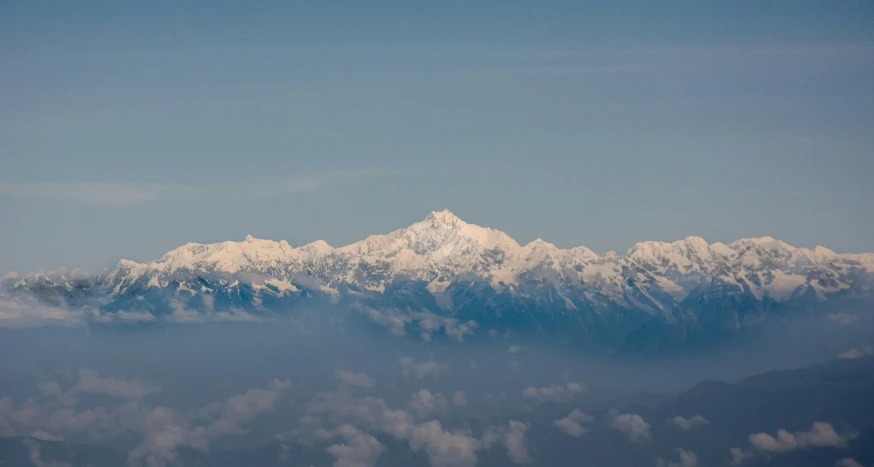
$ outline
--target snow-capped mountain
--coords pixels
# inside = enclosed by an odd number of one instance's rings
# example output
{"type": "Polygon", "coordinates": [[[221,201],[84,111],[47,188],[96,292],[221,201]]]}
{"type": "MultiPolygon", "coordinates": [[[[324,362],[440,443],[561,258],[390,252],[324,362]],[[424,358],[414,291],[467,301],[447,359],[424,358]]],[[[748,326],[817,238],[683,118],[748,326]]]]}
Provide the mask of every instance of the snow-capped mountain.
{"type": "Polygon", "coordinates": [[[246,237],[243,241],[208,244],[188,243],[147,264],[123,260],[107,274],[87,275],[78,270],[5,276],[1,293],[9,297],[29,294],[55,306],[90,308],[100,314],[146,312],[156,316],[175,316],[184,311],[191,317],[231,311],[239,316],[289,315],[322,307],[366,310],[377,325],[390,318],[400,319],[401,326],[421,324],[411,313],[427,313],[447,328],[466,322],[473,326],[576,329],[581,335],[603,336],[604,330],[624,336],[647,329],[653,323],[678,329],[738,329],[763,320],[771,313],[792,304],[807,304],[836,299],[867,299],[874,296],[874,254],[837,254],[823,247],[797,248],[770,237],[748,238],[725,244],[692,237],[670,243],[649,241],[638,243],[622,255],[611,252],[600,255],[583,246],[564,250],[540,239],[522,246],[503,232],[466,223],[448,211],[433,212],[422,221],[384,235],[375,235],[339,249],[320,241],[294,248],[286,242],[246,237]]]}

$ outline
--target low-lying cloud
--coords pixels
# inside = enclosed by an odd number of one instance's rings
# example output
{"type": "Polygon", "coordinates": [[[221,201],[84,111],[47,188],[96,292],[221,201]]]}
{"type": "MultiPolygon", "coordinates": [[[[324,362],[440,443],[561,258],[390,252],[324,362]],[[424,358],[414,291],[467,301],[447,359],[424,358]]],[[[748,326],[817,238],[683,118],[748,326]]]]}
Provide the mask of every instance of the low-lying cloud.
{"type": "Polygon", "coordinates": [[[568,416],[553,422],[553,425],[558,427],[571,437],[580,437],[589,431],[588,429],[582,426],[582,424],[590,423],[594,421],[594,418],[584,413],[578,409],[574,409],[568,416]]]}
{"type": "Polygon", "coordinates": [[[709,421],[702,416],[697,414],[690,418],[686,418],[681,416],[677,416],[671,419],[670,422],[682,430],[687,431],[697,427],[709,425],[709,421]]]}
{"type": "Polygon", "coordinates": [[[283,392],[291,386],[288,381],[275,380],[267,389],[253,389],[207,405],[186,413],[162,406],[150,408],[143,404],[143,397],[158,392],[161,388],[140,381],[100,376],[95,370],[81,370],[78,382],[69,390],[63,391],[57,382],[49,381],[40,384],[40,394],[49,400],[42,403],[33,397],[16,405],[9,396],[0,398],[0,434],[7,436],[28,436],[43,440],[60,440],[70,436],[87,438],[93,441],[107,440],[127,433],[140,434],[142,438],[139,444],[131,450],[128,456],[128,465],[132,467],[142,466],[159,467],[178,463],[178,447],[189,447],[202,452],[208,452],[211,441],[227,435],[246,433],[245,424],[276,407],[283,392]],[[117,407],[97,406],[81,410],[76,408],[77,396],[83,394],[102,395],[125,401],[117,407]]]}
{"type": "Polygon", "coordinates": [[[846,350],[837,356],[841,359],[856,359],[869,357],[874,356],[874,347],[867,345],[853,348],[846,350]]]}
{"type": "Polygon", "coordinates": [[[343,424],[336,430],[337,434],[343,438],[344,444],[334,444],[325,449],[326,452],[333,456],[335,460],[333,464],[334,467],[373,467],[381,453],[385,450],[385,446],[380,443],[375,437],[358,429],[351,425],[347,424],[343,424]]]}
{"type": "Polygon", "coordinates": [[[374,379],[363,373],[356,373],[345,370],[338,370],[335,374],[335,378],[341,383],[346,385],[364,388],[373,388],[376,384],[374,379]]]}
{"type": "Polygon", "coordinates": [[[650,424],[645,421],[640,415],[622,413],[614,416],[611,422],[611,427],[627,435],[630,441],[635,442],[640,442],[650,438],[650,424]]]}
{"type": "Polygon", "coordinates": [[[825,422],[817,421],[811,426],[810,430],[792,433],[782,429],[778,430],[776,438],[766,433],[753,434],[749,436],[749,442],[760,451],[776,453],[790,451],[803,448],[826,447],[842,448],[846,446],[847,442],[857,437],[858,433],[847,433],[842,435],[837,432],[831,424],[825,422]]]}
{"type": "Polygon", "coordinates": [[[430,377],[435,378],[449,371],[448,365],[442,364],[432,360],[419,363],[417,363],[410,357],[401,357],[398,361],[402,369],[403,375],[406,377],[414,377],[417,379],[421,379],[430,377]]]}
{"type": "Polygon", "coordinates": [[[581,393],[585,390],[585,386],[579,383],[573,382],[569,382],[564,385],[559,385],[555,384],[547,386],[539,387],[532,386],[525,389],[521,395],[526,398],[538,401],[542,401],[565,402],[570,400],[575,396],[581,393]]]}
{"type": "Polygon", "coordinates": [[[698,467],[698,456],[693,452],[681,448],[677,448],[676,451],[679,457],[679,461],[669,460],[658,458],[656,462],[657,467],[698,467]]]}

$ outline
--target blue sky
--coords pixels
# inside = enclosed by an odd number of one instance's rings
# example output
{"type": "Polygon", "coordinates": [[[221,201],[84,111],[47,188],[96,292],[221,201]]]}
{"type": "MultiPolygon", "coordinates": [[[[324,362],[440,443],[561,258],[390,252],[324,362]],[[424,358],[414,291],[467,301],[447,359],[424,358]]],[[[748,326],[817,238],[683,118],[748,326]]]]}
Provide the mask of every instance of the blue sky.
{"type": "Polygon", "coordinates": [[[541,237],[563,247],[585,245],[597,251],[624,250],[636,242],[699,235],[712,242],[767,234],[800,246],[825,245],[839,252],[874,251],[874,2],[415,2],[312,2],[247,5],[224,2],[3,2],[0,9],[0,121],[0,269],[25,271],[63,266],[100,270],[123,258],[149,260],[187,241],[214,242],[252,235],[302,244],[321,238],[337,246],[421,220],[429,211],[447,208],[469,222],[501,229],[522,243],[541,237]]]}

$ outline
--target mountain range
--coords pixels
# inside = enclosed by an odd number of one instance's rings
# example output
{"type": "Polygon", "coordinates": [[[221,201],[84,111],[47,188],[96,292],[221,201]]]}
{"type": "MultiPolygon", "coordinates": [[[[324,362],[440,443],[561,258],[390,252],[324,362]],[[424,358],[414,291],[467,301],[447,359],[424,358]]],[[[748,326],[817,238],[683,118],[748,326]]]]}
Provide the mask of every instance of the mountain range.
{"type": "Polygon", "coordinates": [[[92,275],[76,269],[26,274],[9,273],[0,282],[0,299],[65,310],[72,319],[96,322],[132,322],[228,320],[255,320],[281,317],[299,321],[303,327],[318,321],[361,322],[380,327],[395,335],[444,336],[458,341],[497,332],[567,337],[579,345],[616,348],[645,342],[648,347],[718,340],[758,326],[772,318],[824,310],[826,303],[874,303],[874,253],[838,254],[824,247],[798,248],[770,237],[747,238],[728,243],[709,243],[698,236],[672,242],[640,242],[621,255],[611,251],[600,255],[583,246],[563,250],[539,238],[523,246],[501,231],[469,224],[446,210],[429,214],[423,221],[384,235],[374,235],[338,249],[321,240],[295,248],[286,242],[252,238],[211,244],[187,243],[146,264],[122,259],[111,271],[92,275]]]}

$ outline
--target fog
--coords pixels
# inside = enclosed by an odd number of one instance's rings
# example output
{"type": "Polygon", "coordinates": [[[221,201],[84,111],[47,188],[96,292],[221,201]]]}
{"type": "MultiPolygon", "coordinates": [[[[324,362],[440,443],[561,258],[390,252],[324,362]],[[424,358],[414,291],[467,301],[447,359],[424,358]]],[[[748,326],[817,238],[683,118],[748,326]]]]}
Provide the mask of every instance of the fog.
{"type": "MultiPolygon", "coordinates": [[[[735,382],[750,375],[843,360],[870,361],[872,324],[867,315],[833,313],[802,319],[760,332],[745,341],[692,354],[592,356],[552,342],[514,335],[512,330],[478,330],[479,338],[459,342],[436,334],[428,340],[388,335],[384,330],[336,327],[305,331],[292,322],[164,324],[134,326],[38,327],[0,330],[0,431],[6,436],[39,440],[46,445],[21,443],[30,464],[36,448],[40,463],[52,453],[70,465],[79,465],[64,449],[74,445],[106,448],[129,465],[157,466],[196,462],[206,465],[232,465],[239,453],[256,451],[264,465],[464,465],[498,465],[533,462],[537,465],[577,465],[571,460],[584,451],[591,465],[610,465],[618,449],[626,461],[692,466],[690,454],[653,433],[715,428],[687,413],[671,423],[641,417],[704,380],[735,382]]],[[[693,455],[727,465],[733,458],[727,446],[693,455]]],[[[739,429],[735,436],[742,444],[751,433],[739,429]]]]}

